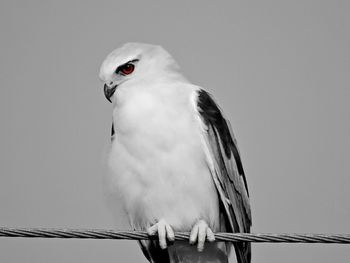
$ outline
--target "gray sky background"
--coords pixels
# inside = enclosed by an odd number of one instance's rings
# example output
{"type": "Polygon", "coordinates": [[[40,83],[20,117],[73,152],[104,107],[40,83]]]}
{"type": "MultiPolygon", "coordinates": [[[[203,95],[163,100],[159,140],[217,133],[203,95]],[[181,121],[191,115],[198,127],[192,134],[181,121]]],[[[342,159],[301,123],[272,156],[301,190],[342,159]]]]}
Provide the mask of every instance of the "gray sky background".
{"type": "MultiPolygon", "coordinates": [[[[250,187],[253,216],[253,232],[289,232],[350,233],[350,178],[349,174],[350,124],[350,42],[350,1],[136,1],[4,1],[0,3],[0,118],[1,123],[0,148],[0,226],[96,228],[113,228],[114,222],[105,203],[102,180],[106,170],[104,160],[109,140],[111,120],[111,105],[105,100],[98,73],[101,62],[110,51],[126,42],[133,41],[161,44],[174,56],[189,79],[212,92],[232,123],[240,148],[250,187]]],[[[134,241],[119,241],[20,239],[0,238],[0,262],[146,262],[134,241]]],[[[344,245],[253,244],[253,262],[349,262],[350,248],[344,245]]]]}

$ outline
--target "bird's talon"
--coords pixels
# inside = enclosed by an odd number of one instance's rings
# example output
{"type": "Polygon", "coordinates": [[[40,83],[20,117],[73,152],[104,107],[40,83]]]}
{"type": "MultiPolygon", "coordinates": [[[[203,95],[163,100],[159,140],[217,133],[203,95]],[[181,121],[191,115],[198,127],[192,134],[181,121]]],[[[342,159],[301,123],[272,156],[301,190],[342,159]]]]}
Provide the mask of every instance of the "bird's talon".
{"type": "Polygon", "coordinates": [[[205,241],[207,240],[212,243],[215,239],[214,233],[212,231],[204,220],[199,220],[193,227],[191,231],[189,241],[191,245],[195,244],[197,241],[197,249],[199,252],[203,251],[205,241]]]}
{"type": "Polygon", "coordinates": [[[171,227],[165,220],[161,219],[155,224],[147,229],[147,231],[148,235],[152,236],[158,234],[158,236],[159,244],[162,249],[166,249],[168,244],[167,243],[168,240],[170,243],[174,242],[175,238],[175,236],[174,232],[171,227]]]}

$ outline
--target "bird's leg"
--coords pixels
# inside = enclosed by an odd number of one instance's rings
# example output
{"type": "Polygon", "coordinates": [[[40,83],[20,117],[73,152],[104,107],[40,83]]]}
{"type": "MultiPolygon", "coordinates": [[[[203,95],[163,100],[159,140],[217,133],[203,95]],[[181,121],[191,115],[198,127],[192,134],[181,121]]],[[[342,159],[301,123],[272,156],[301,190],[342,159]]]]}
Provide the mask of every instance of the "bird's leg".
{"type": "Polygon", "coordinates": [[[210,243],[211,242],[215,241],[215,236],[213,232],[209,227],[207,223],[203,220],[199,220],[193,227],[191,231],[189,241],[192,245],[196,243],[197,241],[197,248],[199,252],[203,251],[205,242],[207,239],[210,243]]]}
{"type": "Polygon", "coordinates": [[[147,229],[147,233],[151,236],[158,234],[159,244],[162,249],[166,249],[167,247],[167,240],[170,242],[174,242],[175,238],[174,232],[171,226],[163,219],[161,219],[155,224],[147,229]]]}

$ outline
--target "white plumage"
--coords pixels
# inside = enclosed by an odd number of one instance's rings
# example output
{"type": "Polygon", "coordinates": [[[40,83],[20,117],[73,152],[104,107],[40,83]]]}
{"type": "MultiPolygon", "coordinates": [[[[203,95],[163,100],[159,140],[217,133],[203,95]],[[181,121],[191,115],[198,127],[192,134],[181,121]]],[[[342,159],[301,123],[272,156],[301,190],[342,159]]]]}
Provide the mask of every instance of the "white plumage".
{"type": "MultiPolygon", "coordinates": [[[[119,194],[130,221],[131,227],[135,229],[148,230],[150,234],[158,233],[159,243],[147,241],[140,243],[143,251],[150,262],[227,262],[229,248],[219,243],[208,244],[202,253],[183,242],[177,242],[168,248],[166,241],[173,241],[173,231],[192,231],[191,243],[198,241],[198,250],[202,251],[205,238],[213,240],[212,231],[224,231],[228,225],[224,217],[221,189],[215,183],[215,158],[211,158],[210,143],[204,135],[209,129],[198,107],[198,96],[201,88],[192,84],[180,73],[178,65],[166,51],[159,46],[135,43],[129,43],[109,54],[101,66],[100,77],[105,84],[105,95],[113,104],[113,138],[109,158],[109,164],[111,171],[110,188],[119,194]]],[[[243,181],[239,180],[241,184],[243,190],[243,181]]]]}

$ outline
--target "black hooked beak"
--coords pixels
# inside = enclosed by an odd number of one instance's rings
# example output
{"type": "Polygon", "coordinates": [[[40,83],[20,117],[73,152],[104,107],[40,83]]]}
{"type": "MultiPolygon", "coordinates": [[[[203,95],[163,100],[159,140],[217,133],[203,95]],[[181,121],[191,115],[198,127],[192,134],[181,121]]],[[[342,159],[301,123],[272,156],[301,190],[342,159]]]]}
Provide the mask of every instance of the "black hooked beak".
{"type": "Polygon", "coordinates": [[[111,99],[110,99],[111,97],[114,93],[117,87],[117,85],[116,85],[112,87],[110,87],[105,84],[104,87],[104,93],[107,100],[112,103],[111,99]]]}

